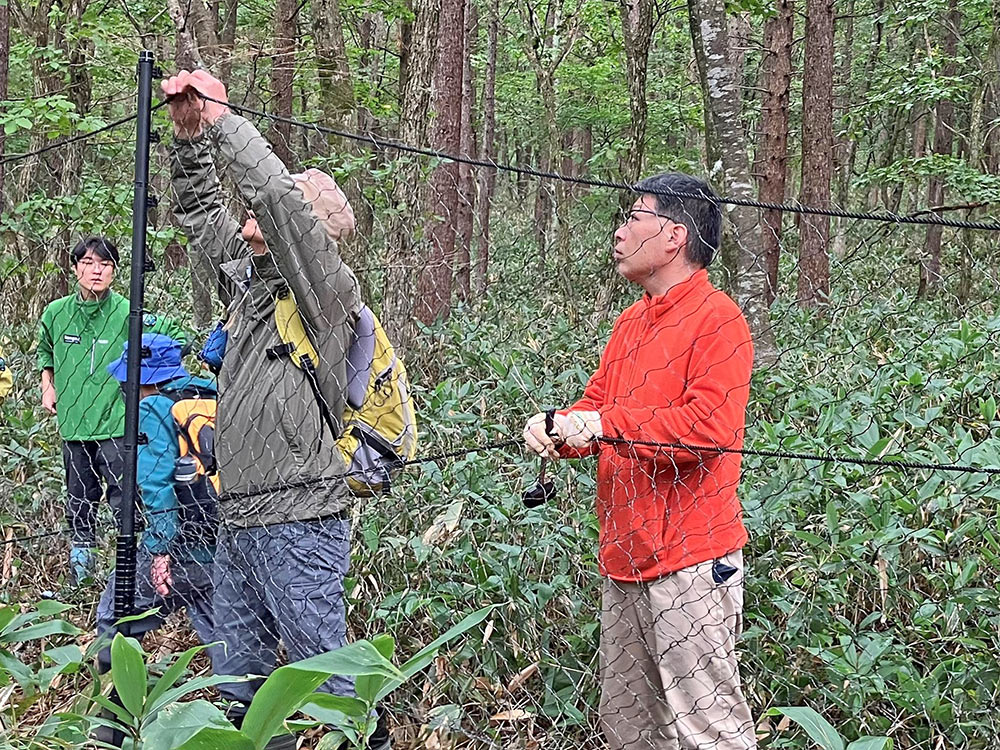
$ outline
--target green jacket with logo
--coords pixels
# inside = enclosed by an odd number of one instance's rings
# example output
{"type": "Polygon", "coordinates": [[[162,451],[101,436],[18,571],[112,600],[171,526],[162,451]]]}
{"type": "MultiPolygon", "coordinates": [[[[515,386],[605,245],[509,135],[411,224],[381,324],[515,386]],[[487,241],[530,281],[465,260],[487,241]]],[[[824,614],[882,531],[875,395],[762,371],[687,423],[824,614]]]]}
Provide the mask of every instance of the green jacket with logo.
{"type": "MultiPolygon", "coordinates": [[[[46,307],[40,319],[37,353],[38,369],[52,368],[57,398],[57,416],[61,438],[71,441],[103,440],[123,436],[125,407],[118,382],[108,374],[106,367],[121,356],[128,333],[129,300],[118,293],[109,290],[100,300],[83,300],[78,292],[56,300],[46,307]]],[[[143,321],[145,332],[163,333],[183,342],[186,338],[184,332],[169,320],[146,314],[143,321]]]]}

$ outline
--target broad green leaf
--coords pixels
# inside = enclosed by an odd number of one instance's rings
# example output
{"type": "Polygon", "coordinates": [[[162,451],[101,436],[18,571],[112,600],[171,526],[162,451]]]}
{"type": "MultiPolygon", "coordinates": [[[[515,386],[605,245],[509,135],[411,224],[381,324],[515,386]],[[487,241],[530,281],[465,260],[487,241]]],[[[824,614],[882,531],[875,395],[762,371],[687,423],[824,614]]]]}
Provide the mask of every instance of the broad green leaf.
{"type": "Polygon", "coordinates": [[[154,607],[139,613],[123,617],[117,620],[115,624],[125,624],[138,621],[143,620],[152,615],[156,614],[160,611],[160,607],[154,607]]]}
{"type": "Polygon", "coordinates": [[[52,620],[33,624],[9,633],[5,636],[5,641],[12,643],[23,642],[45,638],[55,635],[68,635],[73,636],[81,634],[83,631],[70,623],[63,620],[52,620]]]}
{"type": "Polygon", "coordinates": [[[357,745],[358,739],[355,733],[348,734],[343,731],[334,729],[328,732],[322,737],[315,750],[339,750],[345,742],[349,742],[354,745],[357,745]]]}
{"type": "Polygon", "coordinates": [[[449,641],[463,634],[482,622],[490,613],[501,605],[490,605],[472,613],[422,649],[399,668],[406,675],[404,679],[389,681],[378,694],[375,702],[379,701],[398,687],[404,682],[428,666],[433,660],[440,648],[449,641]]]}
{"type": "Polygon", "coordinates": [[[818,713],[814,709],[807,707],[778,707],[770,710],[768,715],[784,715],[799,725],[815,743],[825,750],[845,750],[844,741],[836,730],[818,713]]]}
{"type": "Polygon", "coordinates": [[[8,642],[10,634],[46,616],[46,614],[37,610],[33,610],[28,612],[17,614],[12,618],[8,622],[4,627],[2,634],[0,634],[0,642],[8,642]]]}
{"type": "Polygon", "coordinates": [[[112,679],[123,705],[134,717],[141,718],[146,697],[147,679],[142,650],[138,642],[117,633],[111,645],[112,679]]]}
{"type": "Polygon", "coordinates": [[[147,704],[152,705],[179,679],[194,658],[205,646],[200,645],[189,649],[180,654],[169,668],[162,675],[149,693],[147,704]]]}
{"type": "Polygon", "coordinates": [[[866,736],[858,739],[852,742],[848,745],[847,750],[892,750],[893,746],[893,740],[888,737],[870,737],[866,736]]]}
{"type": "MultiPolygon", "coordinates": [[[[122,725],[131,726],[135,725],[134,718],[127,709],[115,702],[102,695],[97,696],[93,696],[92,700],[114,716],[120,721],[122,725]]],[[[112,724],[118,730],[122,727],[112,724]]]]}
{"type": "Polygon", "coordinates": [[[161,711],[157,718],[142,734],[144,746],[158,750],[251,750],[253,743],[235,728],[218,708],[205,701],[198,700],[172,705],[161,711]]]}
{"type": "Polygon", "coordinates": [[[1,636],[7,626],[18,614],[17,608],[10,606],[0,607],[0,634],[1,636]]]}
{"type": "Polygon", "coordinates": [[[246,677],[241,676],[237,677],[222,675],[205,675],[186,680],[176,687],[164,691],[155,702],[149,699],[146,700],[144,711],[147,722],[156,716],[157,712],[188,694],[220,684],[247,681],[246,677]]]}
{"type": "Polygon", "coordinates": [[[368,713],[370,705],[361,699],[345,696],[339,696],[323,693],[314,693],[298,710],[309,716],[336,727],[343,727],[346,719],[363,720],[368,713]]]}
{"type": "Polygon", "coordinates": [[[235,729],[224,729],[212,727],[202,730],[184,744],[177,747],[176,750],[253,750],[254,744],[243,733],[235,729]]]}
{"type": "Polygon", "coordinates": [[[270,675],[255,695],[242,726],[242,731],[253,740],[256,750],[261,750],[280,728],[283,721],[297,709],[304,699],[332,675],[353,675],[378,674],[393,678],[401,678],[402,674],[368,641],[362,640],[347,645],[334,651],[281,667],[270,675]]]}
{"type": "Polygon", "coordinates": [[[43,599],[35,605],[37,611],[40,615],[47,616],[56,616],[62,613],[73,609],[73,605],[68,604],[54,600],[49,600],[43,599]]]}
{"type": "MultiPolygon", "coordinates": [[[[355,692],[357,697],[371,705],[375,702],[379,691],[384,685],[387,678],[382,675],[364,675],[356,677],[355,686],[355,692]]],[[[371,643],[386,660],[391,662],[395,649],[395,640],[389,634],[383,634],[376,636],[371,643]]]]}
{"type": "Polygon", "coordinates": [[[78,646],[74,644],[67,645],[51,648],[44,651],[42,655],[47,659],[56,664],[63,666],[81,662],[84,658],[82,652],[78,646]]]}
{"type": "Polygon", "coordinates": [[[22,688],[28,688],[34,681],[34,675],[33,670],[11,654],[0,651],[0,673],[5,672],[11,676],[22,688]]]}

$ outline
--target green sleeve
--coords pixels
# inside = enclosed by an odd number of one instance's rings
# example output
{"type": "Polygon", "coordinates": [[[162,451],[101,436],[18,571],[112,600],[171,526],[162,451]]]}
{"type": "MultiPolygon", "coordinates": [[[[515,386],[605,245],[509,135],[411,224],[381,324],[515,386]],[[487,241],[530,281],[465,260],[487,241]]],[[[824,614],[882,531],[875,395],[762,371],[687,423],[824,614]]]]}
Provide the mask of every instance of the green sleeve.
{"type": "Polygon", "coordinates": [[[38,329],[38,342],[36,356],[38,369],[41,370],[54,368],[53,343],[51,330],[50,313],[50,308],[46,308],[41,317],[38,329]]]}
{"type": "Polygon", "coordinates": [[[229,165],[229,170],[241,193],[251,204],[271,257],[295,295],[298,310],[309,333],[321,338],[328,337],[343,326],[345,319],[351,320],[360,308],[360,287],[352,270],[340,256],[337,243],[327,233],[295,184],[288,170],[253,124],[240,116],[229,113],[220,118],[207,132],[218,148],[221,160],[229,165]]]}
{"type": "MultiPolygon", "coordinates": [[[[206,259],[218,275],[220,265],[249,253],[249,248],[242,239],[241,228],[223,204],[222,191],[213,160],[211,143],[207,137],[203,136],[192,140],[175,139],[170,149],[172,184],[175,196],[174,213],[187,238],[189,245],[189,254],[193,259],[198,253],[206,259]]],[[[229,305],[227,284],[220,288],[224,304],[229,305]]],[[[202,272],[202,263],[192,262],[192,272],[202,272]]]]}

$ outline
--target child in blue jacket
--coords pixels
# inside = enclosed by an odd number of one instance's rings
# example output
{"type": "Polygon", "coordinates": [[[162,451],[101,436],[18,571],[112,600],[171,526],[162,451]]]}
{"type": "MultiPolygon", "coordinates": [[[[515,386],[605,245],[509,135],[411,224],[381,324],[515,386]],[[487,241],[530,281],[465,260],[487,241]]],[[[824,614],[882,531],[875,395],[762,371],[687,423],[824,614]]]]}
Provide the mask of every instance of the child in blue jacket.
{"type": "MultiPolygon", "coordinates": [[[[215,399],[216,389],[211,381],[191,376],[182,364],[180,343],[164,334],[144,334],[142,340],[137,477],[144,513],[145,527],[137,553],[135,611],[142,612],[158,606],[158,612],[130,624],[131,635],[138,637],[160,626],[169,614],[184,607],[201,642],[206,645],[214,641],[215,628],[212,607],[213,585],[213,566],[217,521],[217,496],[210,482],[202,475],[192,482],[179,471],[180,444],[177,424],[171,411],[177,400],[194,397],[215,399]]],[[[113,631],[115,621],[113,613],[114,592],[112,578],[102,595],[97,614],[98,635],[113,631]]],[[[128,343],[121,358],[108,366],[108,372],[120,382],[125,383],[128,343]]],[[[99,654],[99,665],[105,669],[110,667],[109,648],[99,654]]]]}

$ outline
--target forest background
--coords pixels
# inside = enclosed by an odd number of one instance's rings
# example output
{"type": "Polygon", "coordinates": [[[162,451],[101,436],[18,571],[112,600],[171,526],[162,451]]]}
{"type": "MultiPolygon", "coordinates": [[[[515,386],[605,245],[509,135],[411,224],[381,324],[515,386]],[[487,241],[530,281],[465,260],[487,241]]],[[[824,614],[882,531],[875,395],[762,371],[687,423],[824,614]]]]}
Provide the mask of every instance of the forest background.
{"type": "MultiPolygon", "coordinates": [[[[344,251],[406,358],[421,416],[422,454],[460,453],[410,470],[393,495],[360,510],[350,593],[353,632],[389,632],[413,651],[473,607],[494,603],[486,649],[471,643],[438,659],[424,684],[402,694],[414,742],[455,742],[465,731],[521,747],[595,747],[597,596],[593,467],[585,461],[557,469],[558,501],[530,512],[519,501],[538,469],[515,448],[461,452],[518,434],[525,415],[572,400],[592,370],[615,316],[638,295],[612,273],[609,238],[632,194],[579,180],[627,182],[664,169],[704,174],[725,197],[988,222],[1000,193],[1000,4],[983,0],[691,1],[527,0],[169,0],[165,3],[76,0],[11,0],[0,8],[1,343],[17,380],[15,395],[0,406],[0,523],[6,536],[0,573],[5,604],[28,605],[50,590],[67,594],[59,535],[17,543],[17,538],[61,526],[61,463],[55,427],[37,408],[33,324],[45,304],[68,290],[68,248],[80,233],[102,232],[130,243],[134,125],[114,123],[134,112],[136,52],[153,49],[164,72],[203,65],[219,75],[292,170],[318,165],[338,176],[354,203],[360,231],[344,251]],[[560,173],[569,179],[550,179],[401,152],[385,140],[560,173]]],[[[746,688],[766,747],[805,747],[808,740],[765,712],[776,705],[811,705],[848,736],[889,735],[900,748],[992,748],[1000,730],[995,708],[1000,687],[1000,542],[996,535],[1000,493],[987,473],[902,469],[893,460],[999,467],[995,386],[998,330],[995,232],[726,206],[727,238],[712,277],[745,307],[758,348],[747,436],[750,451],[783,451],[881,461],[879,465],[747,455],[741,492],[751,535],[743,657],[746,688]]],[[[200,258],[191,257],[168,209],[167,118],[161,109],[154,114],[152,254],[157,271],[147,274],[147,308],[166,311],[203,333],[221,312],[200,258]]],[[[3,704],[25,737],[82,689],[82,676],[3,704]]],[[[75,592],[69,618],[89,629],[95,591],[75,592]]],[[[179,624],[159,642],[157,657],[168,658],[190,638],[179,624]]]]}

